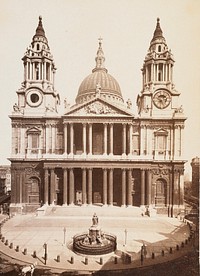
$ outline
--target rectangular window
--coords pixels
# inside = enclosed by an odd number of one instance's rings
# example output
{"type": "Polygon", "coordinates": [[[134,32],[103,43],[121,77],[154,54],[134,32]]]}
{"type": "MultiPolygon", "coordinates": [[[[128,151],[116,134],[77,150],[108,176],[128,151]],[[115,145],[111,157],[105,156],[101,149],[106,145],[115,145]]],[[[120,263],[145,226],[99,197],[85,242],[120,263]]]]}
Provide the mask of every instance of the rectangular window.
{"type": "Polygon", "coordinates": [[[164,153],[164,152],[166,149],[166,136],[162,135],[161,136],[157,136],[157,147],[158,153],[164,153]]]}
{"type": "Polygon", "coordinates": [[[32,149],[37,149],[38,147],[38,134],[33,134],[31,135],[32,141],[32,149]]]}

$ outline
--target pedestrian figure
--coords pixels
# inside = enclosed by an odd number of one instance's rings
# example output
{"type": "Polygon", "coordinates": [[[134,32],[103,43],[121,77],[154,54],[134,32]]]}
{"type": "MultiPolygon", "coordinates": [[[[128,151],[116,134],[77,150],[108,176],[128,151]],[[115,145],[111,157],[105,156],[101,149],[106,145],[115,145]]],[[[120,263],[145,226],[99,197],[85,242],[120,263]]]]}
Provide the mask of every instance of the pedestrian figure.
{"type": "Polygon", "coordinates": [[[145,256],[144,257],[145,259],[147,255],[147,251],[146,246],[143,242],[143,244],[141,248],[141,255],[145,256]]]}

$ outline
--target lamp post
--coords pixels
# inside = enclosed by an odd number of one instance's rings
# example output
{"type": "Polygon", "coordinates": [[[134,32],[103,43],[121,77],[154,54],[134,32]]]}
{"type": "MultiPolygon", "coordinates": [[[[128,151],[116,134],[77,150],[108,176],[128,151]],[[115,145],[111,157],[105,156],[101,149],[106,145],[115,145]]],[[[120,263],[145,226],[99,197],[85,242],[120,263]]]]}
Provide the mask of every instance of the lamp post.
{"type": "Polygon", "coordinates": [[[124,246],[126,246],[127,238],[127,232],[128,232],[126,228],[124,232],[125,232],[125,241],[124,246]]]}
{"type": "Polygon", "coordinates": [[[43,246],[45,251],[44,252],[44,258],[45,264],[46,266],[47,258],[47,243],[43,243],[45,244],[43,246]]]}
{"type": "Polygon", "coordinates": [[[64,236],[64,240],[63,244],[65,245],[66,233],[66,227],[63,228],[64,236]]]}

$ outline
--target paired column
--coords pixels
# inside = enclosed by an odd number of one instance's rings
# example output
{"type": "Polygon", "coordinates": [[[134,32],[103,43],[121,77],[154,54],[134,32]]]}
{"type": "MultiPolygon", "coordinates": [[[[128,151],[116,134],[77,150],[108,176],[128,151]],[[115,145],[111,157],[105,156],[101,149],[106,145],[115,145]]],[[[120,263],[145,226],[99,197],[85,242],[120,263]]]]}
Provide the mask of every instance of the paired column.
{"type": "Polygon", "coordinates": [[[132,150],[133,146],[132,143],[133,145],[132,139],[133,141],[132,137],[133,131],[133,127],[131,123],[129,126],[129,155],[132,155],[132,150]]]}
{"type": "Polygon", "coordinates": [[[67,195],[68,187],[68,172],[66,168],[63,170],[63,205],[67,205],[67,201],[68,193],[67,195]]]}
{"type": "Polygon", "coordinates": [[[64,125],[64,154],[67,154],[67,149],[68,151],[67,146],[67,139],[68,135],[67,126],[69,125],[65,124],[64,125]]]}
{"type": "Polygon", "coordinates": [[[123,124],[122,137],[122,155],[125,156],[126,154],[126,124],[123,124]]]}
{"type": "Polygon", "coordinates": [[[145,205],[145,170],[143,169],[141,169],[141,204],[142,206],[145,205]]]}
{"type": "Polygon", "coordinates": [[[69,178],[70,182],[69,185],[70,183],[69,188],[69,204],[72,205],[74,204],[74,173],[73,168],[70,168],[69,173],[69,178]]]}
{"type": "Polygon", "coordinates": [[[86,187],[86,170],[84,167],[82,170],[82,203],[85,205],[87,202],[86,187]]]}
{"type": "Polygon", "coordinates": [[[50,203],[53,204],[54,204],[55,196],[55,174],[54,169],[51,169],[50,172],[50,203]]]}
{"type": "Polygon", "coordinates": [[[104,155],[107,155],[107,138],[108,134],[107,129],[107,124],[104,124],[104,155]]]}
{"type": "Polygon", "coordinates": [[[150,205],[151,203],[151,171],[149,170],[147,170],[147,205],[150,205]]]}
{"type": "Polygon", "coordinates": [[[84,123],[83,126],[83,154],[86,155],[86,123],[84,123]]]}
{"type": "Polygon", "coordinates": [[[108,202],[109,200],[109,205],[113,205],[113,169],[109,169],[109,197],[108,202]]]}
{"type": "Polygon", "coordinates": [[[127,196],[128,196],[127,200],[127,204],[128,206],[132,206],[132,170],[130,169],[128,169],[128,192],[127,196]]]}
{"type": "Polygon", "coordinates": [[[89,168],[88,173],[88,204],[91,205],[92,203],[92,170],[93,169],[89,168]]]}
{"type": "Polygon", "coordinates": [[[122,169],[122,206],[125,207],[126,205],[126,169],[122,169]]]}
{"type": "Polygon", "coordinates": [[[74,153],[74,128],[72,122],[70,125],[70,155],[73,155],[74,153]]]}
{"type": "Polygon", "coordinates": [[[92,155],[92,125],[90,122],[89,127],[89,155],[92,155]]]}
{"type": "Polygon", "coordinates": [[[103,205],[107,205],[107,169],[103,169],[103,205]]]}
{"type": "Polygon", "coordinates": [[[109,140],[110,144],[110,155],[113,155],[113,124],[110,124],[110,142],[109,140]]]}
{"type": "Polygon", "coordinates": [[[44,204],[47,205],[48,205],[49,191],[49,173],[47,168],[45,168],[44,179],[44,204]]]}

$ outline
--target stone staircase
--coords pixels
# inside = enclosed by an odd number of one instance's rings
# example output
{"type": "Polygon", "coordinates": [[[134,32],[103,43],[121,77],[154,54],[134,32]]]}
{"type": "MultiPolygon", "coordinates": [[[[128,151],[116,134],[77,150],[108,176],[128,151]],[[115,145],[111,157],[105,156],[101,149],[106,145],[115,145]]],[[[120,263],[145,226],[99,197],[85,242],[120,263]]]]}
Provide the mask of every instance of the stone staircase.
{"type": "Polygon", "coordinates": [[[141,217],[141,209],[138,207],[129,207],[105,206],[97,206],[94,205],[90,206],[47,206],[45,211],[44,214],[46,216],[54,216],[54,217],[58,216],[73,217],[73,216],[90,217],[95,213],[99,216],[104,217],[141,217]]]}

